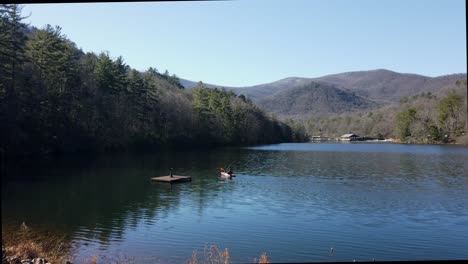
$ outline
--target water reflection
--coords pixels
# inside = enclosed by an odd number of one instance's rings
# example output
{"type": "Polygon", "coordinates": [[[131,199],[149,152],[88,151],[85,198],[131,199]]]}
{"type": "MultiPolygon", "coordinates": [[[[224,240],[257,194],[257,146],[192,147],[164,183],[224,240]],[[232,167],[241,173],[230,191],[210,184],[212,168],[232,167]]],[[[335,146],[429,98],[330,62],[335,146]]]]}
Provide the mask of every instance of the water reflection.
{"type": "Polygon", "coordinates": [[[165,217],[180,206],[181,196],[190,195],[197,204],[192,204],[201,214],[206,202],[216,198],[218,189],[223,188],[223,192],[234,191],[233,185],[226,187],[216,184],[218,180],[216,168],[230,160],[235,159],[235,152],[221,160],[217,154],[203,155],[193,152],[175,153],[158,153],[151,155],[141,155],[137,157],[128,155],[113,155],[91,160],[86,159],[74,160],[61,160],[46,167],[37,164],[33,169],[20,168],[3,180],[2,193],[2,223],[18,226],[23,221],[34,228],[53,228],[68,234],[75,234],[85,241],[99,240],[103,245],[108,245],[110,241],[122,241],[125,229],[135,229],[140,219],[144,219],[146,224],[154,224],[158,219],[165,217]],[[158,175],[167,175],[169,166],[178,168],[177,173],[193,175],[195,185],[172,185],[150,183],[149,178],[158,175]],[[194,170],[196,166],[203,169],[194,170]]]}
{"type": "Polygon", "coordinates": [[[271,258],[276,261],[338,261],[361,257],[390,260],[431,259],[468,257],[461,248],[468,242],[461,234],[468,231],[468,181],[467,171],[468,149],[439,146],[415,146],[360,144],[282,144],[249,149],[221,149],[209,151],[186,151],[145,154],[120,154],[97,157],[62,159],[9,170],[7,177],[2,178],[2,223],[17,227],[23,220],[34,228],[59,230],[79,242],[78,255],[114,255],[153,256],[163,263],[184,261],[196,249],[203,250],[204,243],[211,243],[230,248],[234,260],[251,261],[263,251],[268,251],[271,258]],[[168,174],[169,167],[176,168],[175,174],[193,176],[192,183],[170,185],[150,182],[149,177],[168,174]],[[219,180],[218,169],[232,163],[238,176],[232,180],[219,180]],[[332,258],[329,254],[330,242],[334,245],[335,251],[332,258]]]}

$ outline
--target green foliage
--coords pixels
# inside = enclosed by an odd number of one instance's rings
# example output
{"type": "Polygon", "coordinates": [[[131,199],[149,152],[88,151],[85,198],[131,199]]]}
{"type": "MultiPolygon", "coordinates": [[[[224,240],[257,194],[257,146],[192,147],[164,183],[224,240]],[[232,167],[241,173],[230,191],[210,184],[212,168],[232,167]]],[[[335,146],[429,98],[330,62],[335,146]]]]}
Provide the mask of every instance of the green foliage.
{"type": "Polygon", "coordinates": [[[429,136],[431,141],[435,142],[439,140],[440,140],[440,133],[438,127],[434,125],[431,125],[429,128],[429,136]]]}
{"type": "Polygon", "coordinates": [[[284,142],[304,139],[303,130],[296,124],[294,129],[279,121],[270,119],[249,100],[221,89],[206,89],[200,81],[198,87],[190,91],[184,90],[177,76],[166,71],[163,75],[151,66],[144,74],[128,67],[122,57],[113,58],[107,53],[84,53],[61,33],[61,28],[48,25],[38,30],[34,29],[23,35],[25,25],[21,23],[18,5],[1,5],[0,6],[0,43],[1,89],[0,104],[0,155],[46,155],[56,153],[105,151],[118,149],[145,148],[153,149],[166,145],[196,146],[254,144],[284,142]]]}
{"type": "MultiPolygon", "coordinates": [[[[177,75],[174,74],[170,75],[169,71],[166,69],[164,73],[162,75],[160,74],[158,75],[162,78],[166,80],[173,85],[174,85],[180,89],[184,89],[184,87],[180,82],[180,80],[177,75]]],[[[157,70],[154,71],[157,73],[157,70]]]]}
{"type": "Polygon", "coordinates": [[[397,127],[399,138],[402,140],[406,140],[407,137],[411,136],[411,132],[410,127],[411,123],[415,121],[416,119],[416,114],[417,112],[415,108],[411,108],[404,110],[397,113],[396,118],[397,127]]]}
{"type": "Polygon", "coordinates": [[[445,131],[449,136],[458,136],[463,128],[462,121],[460,117],[460,113],[462,110],[463,102],[463,98],[459,94],[453,93],[450,93],[438,103],[436,107],[439,112],[438,117],[438,123],[439,127],[445,131]]]}
{"type": "Polygon", "coordinates": [[[14,4],[0,4],[0,95],[3,96],[7,92],[11,95],[14,93],[15,77],[18,65],[24,61],[24,47],[25,37],[22,31],[26,26],[20,21],[26,17],[21,17],[21,6],[14,4]]]}
{"type": "Polygon", "coordinates": [[[42,82],[50,92],[57,95],[63,93],[76,81],[77,67],[78,53],[73,43],[66,39],[61,33],[61,28],[57,26],[54,28],[49,25],[47,25],[44,29],[34,32],[28,40],[26,44],[27,51],[27,55],[42,82]]]}
{"type": "Polygon", "coordinates": [[[442,87],[437,93],[433,94],[429,92],[423,93],[416,97],[402,98],[401,104],[393,104],[384,106],[371,112],[363,113],[357,112],[331,116],[313,117],[304,122],[307,134],[327,136],[338,136],[349,132],[372,137],[383,138],[396,137],[400,139],[404,142],[423,143],[451,142],[463,132],[466,125],[467,111],[463,111],[466,106],[466,80],[460,80],[451,85],[446,87],[442,87]]]}
{"type": "Polygon", "coordinates": [[[237,97],[234,93],[216,88],[208,89],[200,82],[193,90],[193,108],[197,117],[197,122],[201,127],[198,134],[202,141],[211,138],[223,144],[244,144],[275,143],[285,141],[303,141],[308,140],[303,127],[299,124],[288,124],[267,118],[265,113],[258,108],[250,101],[241,96],[237,97]],[[293,130],[294,134],[290,131],[293,130]]]}

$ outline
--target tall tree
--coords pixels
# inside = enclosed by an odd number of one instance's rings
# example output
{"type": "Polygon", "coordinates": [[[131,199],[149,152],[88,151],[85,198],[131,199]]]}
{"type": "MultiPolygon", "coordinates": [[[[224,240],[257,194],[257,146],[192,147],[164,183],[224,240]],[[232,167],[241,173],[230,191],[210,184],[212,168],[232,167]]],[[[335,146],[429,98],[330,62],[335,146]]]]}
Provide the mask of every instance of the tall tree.
{"type": "Polygon", "coordinates": [[[398,133],[399,138],[403,141],[406,140],[407,137],[411,136],[411,132],[410,125],[416,120],[416,116],[417,110],[414,108],[410,108],[399,112],[396,117],[396,118],[398,133]]]}
{"type": "Polygon", "coordinates": [[[33,64],[37,69],[40,77],[42,79],[49,92],[55,94],[61,94],[66,90],[73,78],[77,77],[78,57],[77,50],[73,43],[67,40],[65,36],[61,34],[61,28],[57,26],[46,25],[44,28],[33,33],[33,34],[27,43],[27,52],[33,64]]]}
{"type": "Polygon", "coordinates": [[[463,127],[462,123],[465,121],[461,118],[461,114],[463,103],[463,98],[459,95],[454,92],[450,93],[438,103],[436,107],[439,111],[438,120],[439,126],[449,137],[453,137],[457,136],[463,127]]]}
{"type": "Polygon", "coordinates": [[[20,100],[21,95],[17,88],[17,78],[20,66],[24,61],[24,44],[26,38],[23,31],[26,25],[21,21],[26,17],[21,17],[21,6],[16,4],[0,4],[0,125],[0,136],[3,142],[0,145],[0,155],[13,149],[18,139],[17,135],[18,129],[17,121],[21,113],[20,100]]]}
{"type": "Polygon", "coordinates": [[[17,4],[0,4],[0,96],[4,93],[13,95],[14,90],[17,68],[24,60],[24,46],[26,38],[22,30],[27,26],[22,21],[25,17],[21,16],[22,7],[17,4]]]}

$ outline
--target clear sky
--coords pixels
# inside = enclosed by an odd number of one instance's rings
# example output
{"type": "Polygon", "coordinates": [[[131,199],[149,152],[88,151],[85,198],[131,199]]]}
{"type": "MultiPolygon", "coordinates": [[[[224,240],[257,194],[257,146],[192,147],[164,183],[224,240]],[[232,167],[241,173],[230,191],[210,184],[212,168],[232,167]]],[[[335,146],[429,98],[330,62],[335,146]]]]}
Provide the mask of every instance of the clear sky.
{"type": "Polygon", "coordinates": [[[64,34],[86,52],[108,51],[112,57],[122,56],[131,67],[142,71],[151,66],[162,72],[166,69],[182,78],[226,86],[245,86],[275,81],[287,77],[317,77],[341,72],[380,69],[434,76],[467,72],[466,47],[465,0],[284,0],[280,1],[238,0],[234,1],[94,3],[66,4],[34,4],[24,5],[23,14],[32,15],[25,21],[41,29],[45,24],[60,25],[64,34]]]}

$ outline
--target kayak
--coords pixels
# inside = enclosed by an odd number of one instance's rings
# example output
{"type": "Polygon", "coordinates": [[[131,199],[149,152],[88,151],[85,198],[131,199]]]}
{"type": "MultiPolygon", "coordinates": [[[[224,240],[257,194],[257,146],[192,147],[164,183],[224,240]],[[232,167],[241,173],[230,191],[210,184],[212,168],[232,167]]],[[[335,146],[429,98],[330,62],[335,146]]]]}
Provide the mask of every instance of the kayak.
{"type": "Polygon", "coordinates": [[[229,178],[236,177],[236,175],[235,174],[231,174],[231,175],[225,172],[221,172],[220,176],[224,178],[229,178]]]}

